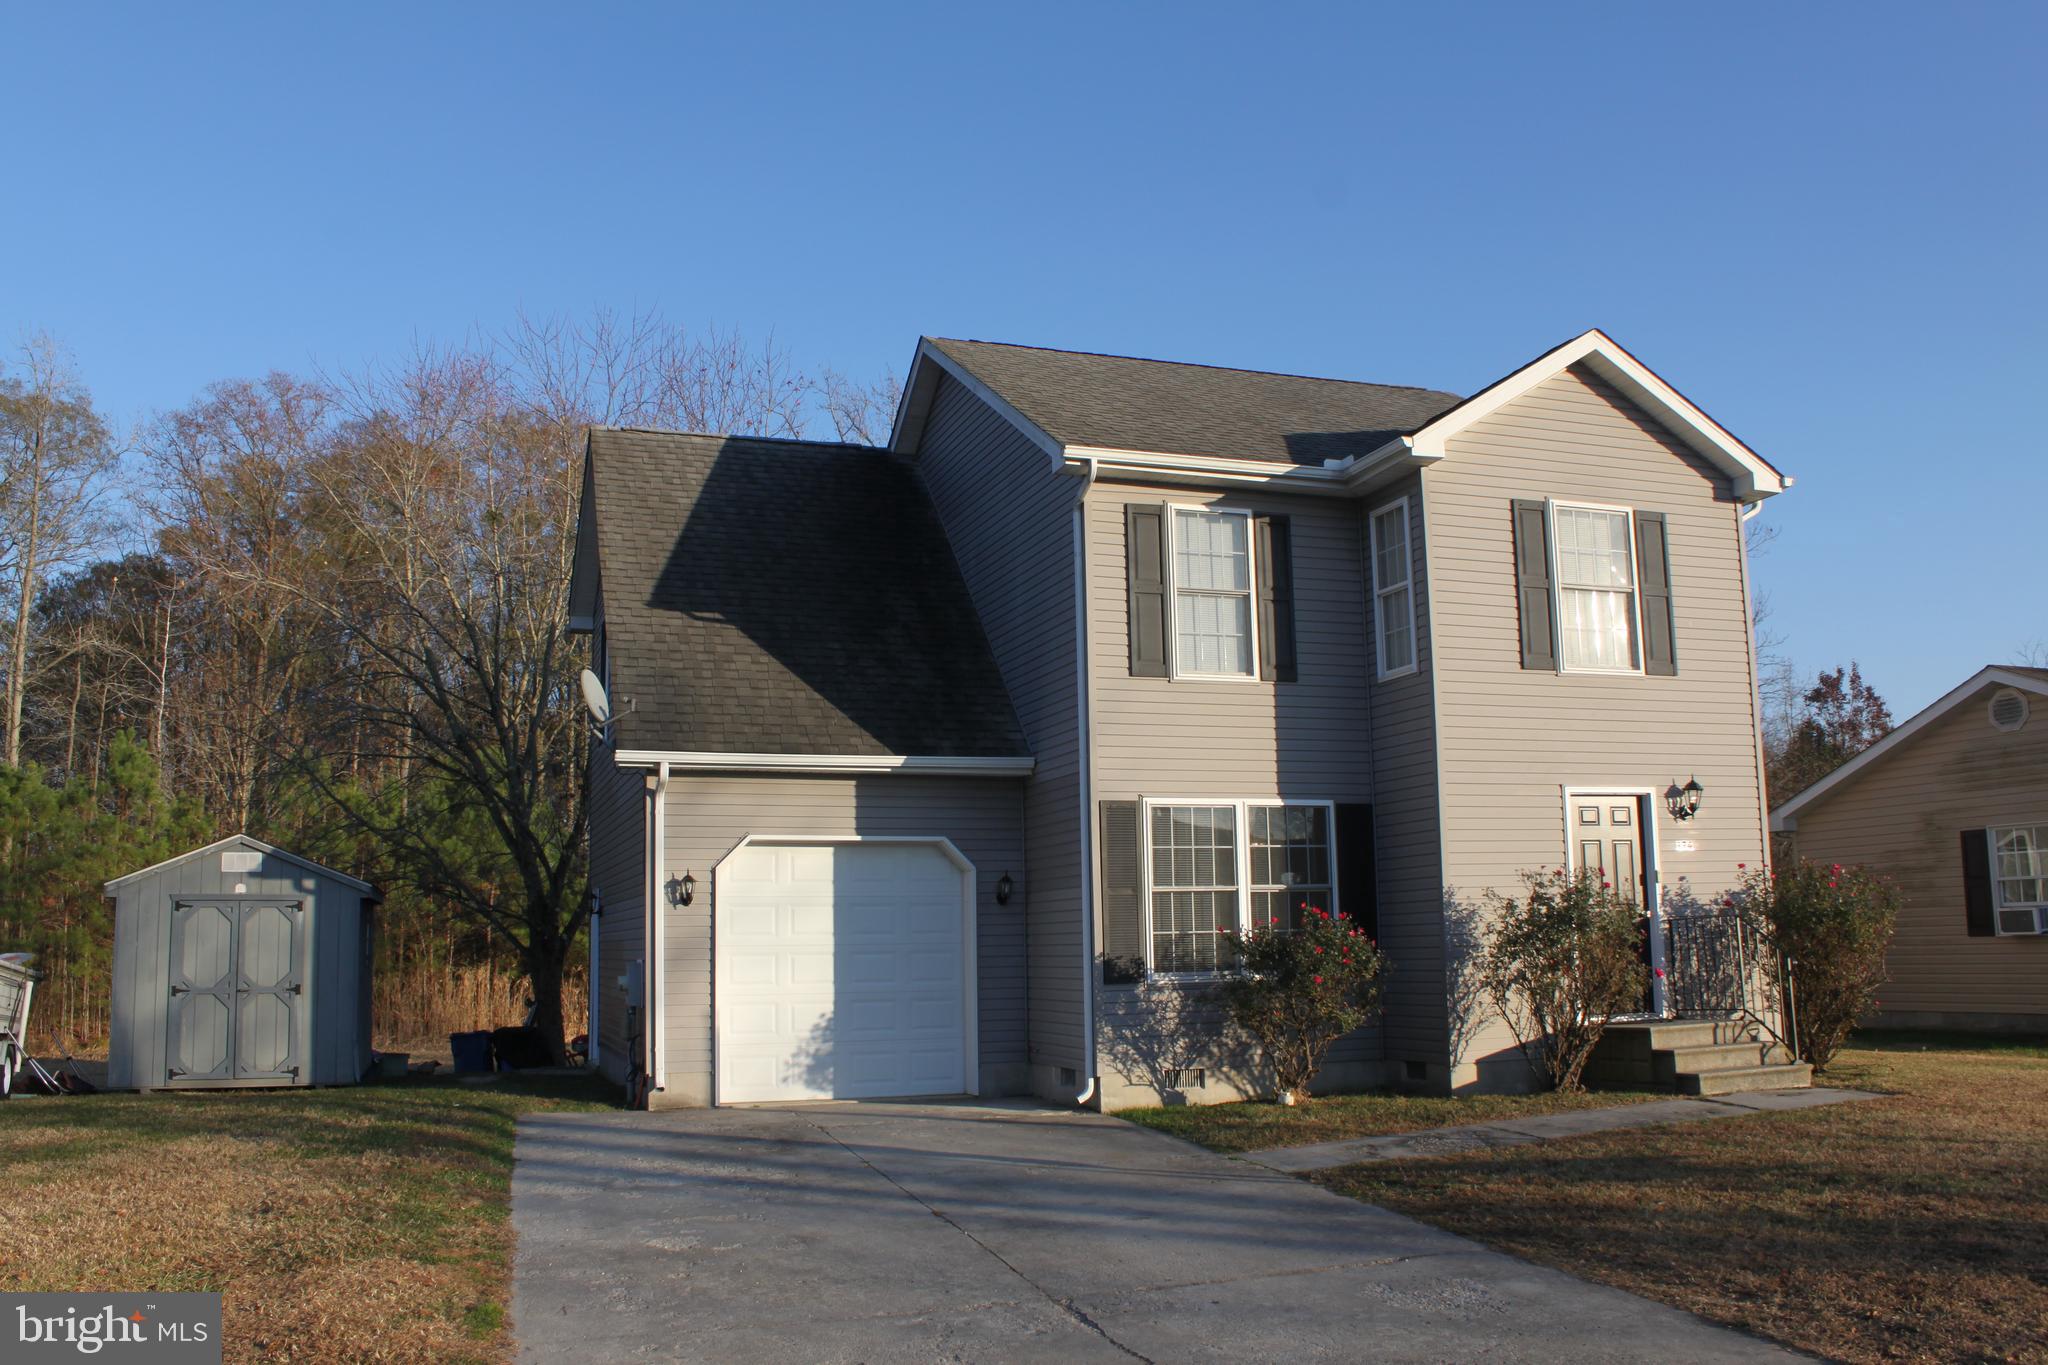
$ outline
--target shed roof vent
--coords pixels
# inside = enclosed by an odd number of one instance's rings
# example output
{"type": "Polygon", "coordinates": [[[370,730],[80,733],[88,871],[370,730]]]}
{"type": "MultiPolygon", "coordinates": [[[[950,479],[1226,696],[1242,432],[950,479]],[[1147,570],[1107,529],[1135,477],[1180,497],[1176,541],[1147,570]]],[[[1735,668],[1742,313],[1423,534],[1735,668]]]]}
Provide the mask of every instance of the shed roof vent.
{"type": "Polygon", "coordinates": [[[262,861],[262,854],[253,850],[228,850],[221,853],[221,871],[226,872],[251,872],[259,869],[262,861]]]}
{"type": "Polygon", "coordinates": [[[2005,732],[2017,731],[2026,723],[2029,713],[2029,704],[2022,692],[2006,687],[1994,694],[1989,705],[1989,716],[1991,724],[1998,730],[2005,732]]]}

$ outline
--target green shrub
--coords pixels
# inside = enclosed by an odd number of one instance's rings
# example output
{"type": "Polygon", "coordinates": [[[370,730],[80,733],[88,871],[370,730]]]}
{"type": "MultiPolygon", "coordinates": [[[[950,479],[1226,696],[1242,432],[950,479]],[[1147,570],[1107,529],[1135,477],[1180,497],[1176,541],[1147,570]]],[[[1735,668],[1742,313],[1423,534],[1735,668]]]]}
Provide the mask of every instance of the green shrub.
{"type": "Polygon", "coordinates": [[[1885,954],[1892,939],[1900,900],[1896,887],[1884,877],[1863,867],[1797,862],[1770,870],[1746,870],[1732,902],[1773,951],[1789,961],[1799,1053],[1819,1071],[1831,1062],[1859,1018],[1875,1004],[1877,987],[1885,980],[1885,954]]]}
{"type": "Polygon", "coordinates": [[[1487,892],[1487,943],[1476,968],[1482,986],[1532,1065],[1559,1092],[1582,1090],[1582,1073],[1612,1014],[1639,1007],[1646,985],[1639,950],[1641,931],[1637,907],[1590,870],[1567,871],[1524,872],[1525,894],[1518,898],[1487,892]]]}
{"type": "Polygon", "coordinates": [[[1367,1023],[1378,1013],[1386,962],[1374,943],[1341,912],[1334,916],[1319,908],[1303,907],[1300,927],[1292,930],[1274,920],[1241,933],[1224,930],[1239,970],[1225,981],[1224,998],[1232,1021],[1258,1043],[1281,1095],[1303,1097],[1335,1041],[1367,1023]]]}

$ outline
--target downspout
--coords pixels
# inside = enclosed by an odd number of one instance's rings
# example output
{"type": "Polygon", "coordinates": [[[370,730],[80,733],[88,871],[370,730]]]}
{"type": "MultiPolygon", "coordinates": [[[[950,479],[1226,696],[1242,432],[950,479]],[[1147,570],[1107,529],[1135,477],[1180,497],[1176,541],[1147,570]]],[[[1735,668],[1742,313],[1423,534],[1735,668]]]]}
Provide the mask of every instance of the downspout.
{"type": "Polygon", "coordinates": [[[591,909],[587,927],[590,936],[587,981],[588,1007],[586,1065],[595,1071],[600,1067],[601,960],[602,890],[594,885],[591,889],[591,909]]]}
{"type": "Polygon", "coordinates": [[[649,891],[651,942],[645,975],[648,1017],[647,1030],[649,1052],[648,1085],[650,1094],[664,1091],[666,1042],[664,954],[666,941],[665,892],[666,872],[665,799],[670,777],[669,762],[665,759],[658,761],[653,789],[653,825],[650,838],[651,872],[649,891]]]}
{"type": "Polygon", "coordinates": [[[1095,1100],[1098,1086],[1095,1007],[1096,963],[1093,835],[1095,802],[1092,756],[1093,750],[1092,714],[1089,702],[1090,674],[1087,599],[1087,563],[1085,533],[1085,501],[1098,475],[1097,458],[1086,456],[1081,485],[1074,498],[1072,517],[1075,573],[1076,661],[1079,754],[1081,882],[1081,918],[1084,1088],[1071,1102],[1083,1108],[1095,1100]]]}

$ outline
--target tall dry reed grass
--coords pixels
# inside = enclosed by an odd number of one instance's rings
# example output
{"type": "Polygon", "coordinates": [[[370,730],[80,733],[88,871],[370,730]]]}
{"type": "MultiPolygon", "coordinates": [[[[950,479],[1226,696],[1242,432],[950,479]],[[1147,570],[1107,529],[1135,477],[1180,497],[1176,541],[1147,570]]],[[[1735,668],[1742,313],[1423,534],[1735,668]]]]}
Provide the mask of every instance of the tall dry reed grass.
{"type": "MultiPolygon", "coordinates": [[[[447,1051],[449,1034],[522,1024],[530,994],[525,979],[488,965],[437,966],[421,965],[381,970],[373,982],[373,1045],[380,1050],[437,1054],[447,1051]]],[[[573,972],[565,983],[562,1002],[565,1032],[570,1039],[584,1031],[588,1013],[586,982],[581,972],[573,972]]]]}

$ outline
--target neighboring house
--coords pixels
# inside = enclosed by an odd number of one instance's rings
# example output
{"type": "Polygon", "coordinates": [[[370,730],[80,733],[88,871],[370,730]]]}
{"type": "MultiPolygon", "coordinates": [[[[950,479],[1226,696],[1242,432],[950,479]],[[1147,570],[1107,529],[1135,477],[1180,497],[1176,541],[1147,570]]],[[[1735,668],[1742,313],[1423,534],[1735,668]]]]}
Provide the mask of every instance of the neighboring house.
{"type": "Polygon", "coordinates": [[[1812,861],[1864,865],[1893,877],[1904,900],[1872,1023],[1903,1027],[2048,1029],[2048,669],[2007,665],[1986,667],[1841,767],[1772,811],[1772,828],[1788,837],[1797,856],[1812,861]]]}
{"type": "Polygon", "coordinates": [[[1789,481],[1597,330],[1471,395],[965,341],[921,340],[887,450],[605,429],[590,433],[572,609],[610,685],[615,720],[591,759],[591,873],[601,900],[593,1031],[607,1071],[646,1066],[658,1104],[931,1093],[1030,1094],[1114,1107],[1165,1095],[1212,1102],[1260,1088],[1255,1061],[1226,1039],[1215,998],[1218,929],[1311,906],[1345,912],[1372,930],[1393,962],[1384,1022],[1342,1042],[1322,1083],[1517,1088],[1529,1079],[1505,1029],[1478,1007],[1461,964],[1480,897],[1532,868],[1593,862],[1644,898],[1652,915],[1717,897],[1767,846],[1742,520],[1789,481]],[[1666,801],[1695,776],[1707,792],[1695,819],[1676,820],[1666,801]]]}

